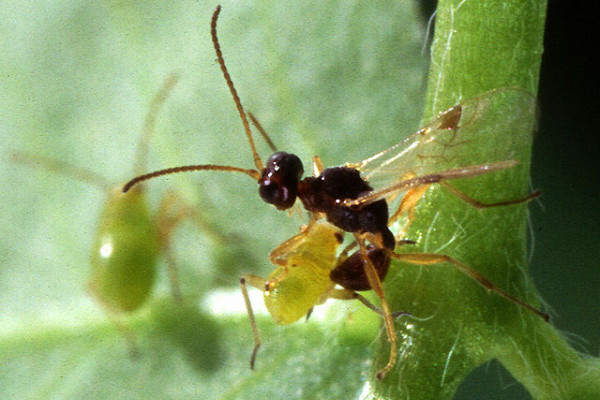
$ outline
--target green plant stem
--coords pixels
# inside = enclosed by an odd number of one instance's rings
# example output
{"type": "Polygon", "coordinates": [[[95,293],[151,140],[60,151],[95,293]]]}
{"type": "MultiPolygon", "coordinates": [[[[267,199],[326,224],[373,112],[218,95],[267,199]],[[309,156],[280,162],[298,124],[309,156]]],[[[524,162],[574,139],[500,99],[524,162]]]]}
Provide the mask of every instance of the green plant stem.
{"type": "Polygon", "coordinates": [[[527,389],[534,399],[600,399],[600,359],[582,356],[569,346],[564,337],[549,324],[540,323],[531,329],[528,335],[514,335],[509,351],[498,355],[498,359],[527,389]]]}
{"type": "Polygon", "coordinates": [[[518,87],[526,90],[536,95],[537,91],[543,46],[543,38],[546,9],[546,0],[538,0],[526,2],[515,0],[496,1],[492,0],[471,1],[441,0],[438,5],[434,38],[431,55],[431,68],[429,77],[424,120],[428,120],[438,112],[454,105],[457,101],[475,96],[489,90],[506,87],[518,87]]]}
{"type": "MultiPolygon", "coordinates": [[[[518,0],[502,1],[452,1],[440,1],[437,12],[436,31],[432,54],[432,66],[426,103],[425,120],[456,101],[457,95],[467,98],[492,89],[506,87],[519,87],[537,94],[543,42],[543,35],[547,2],[543,0],[524,2],[518,0]]],[[[537,399],[572,398],[600,398],[600,373],[597,359],[584,359],[566,343],[564,337],[550,325],[536,319],[529,334],[513,335],[510,340],[514,346],[512,350],[498,355],[498,359],[529,391],[537,399]]]]}
{"type": "MultiPolygon", "coordinates": [[[[374,398],[451,399],[459,385],[473,368],[496,357],[536,399],[581,398],[600,398],[598,360],[582,358],[552,326],[538,317],[491,293],[487,298],[479,286],[448,267],[410,267],[398,265],[394,277],[387,277],[386,292],[393,310],[409,310],[423,320],[397,321],[399,365],[380,383],[373,379],[370,395],[374,398]]],[[[427,121],[449,107],[490,90],[505,88],[518,88],[535,96],[537,92],[542,51],[546,1],[441,0],[438,6],[431,58],[431,67],[423,121],[427,121]]],[[[409,238],[423,238],[412,250],[429,251],[437,249],[466,263],[515,296],[534,306],[539,305],[538,295],[527,274],[527,222],[525,205],[512,206],[476,212],[437,188],[429,191],[418,207],[416,217],[407,234],[409,238]]],[[[465,182],[464,190],[480,199],[499,193],[507,198],[522,196],[528,189],[532,131],[536,116],[532,111],[518,128],[524,133],[522,142],[515,144],[514,159],[519,161],[518,167],[477,183],[465,182]]],[[[374,372],[384,364],[389,342],[381,339],[374,364],[374,372]]],[[[491,129],[514,116],[508,113],[487,122],[491,129]]],[[[511,132],[497,132],[497,136],[511,132]]]]}

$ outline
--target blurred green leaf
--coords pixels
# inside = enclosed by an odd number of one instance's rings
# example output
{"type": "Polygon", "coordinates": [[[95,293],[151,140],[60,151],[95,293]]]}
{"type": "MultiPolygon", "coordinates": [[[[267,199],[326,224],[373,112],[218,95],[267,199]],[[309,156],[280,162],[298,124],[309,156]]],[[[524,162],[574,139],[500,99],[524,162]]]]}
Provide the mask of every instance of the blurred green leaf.
{"type": "MultiPolygon", "coordinates": [[[[247,368],[253,340],[237,287],[241,273],[269,274],[268,251],[297,232],[303,218],[285,216],[259,201],[255,184],[245,177],[219,174],[189,175],[158,180],[147,185],[154,209],[167,190],[173,190],[186,203],[200,207],[209,227],[231,243],[232,252],[191,223],[184,223],[173,238],[174,254],[180,268],[183,290],[190,303],[180,310],[170,304],[165,263],[158,266],[161,278],[150,303],[125,321],[136,333],[142,356],[130,360],[122,336],[86,293],[91,248],[105,194],[96,188],[50,172],[5,162],[0,163],[3,180],[0,249],[0,305],[0,383],[2,398],[257,398],[271,396],[286,398],[357,398],[366,381],[379,319],[346,318],[342,311],[285,327],[276,326],[267,318],[258,318],[264,343],[254,373],[247,368]],[[220,305],[239,308],[235,314],[217,314],[205,301],[215,288],[226,286],[235,291],[220,305]]],[[[167,75],[175,71],[181,78],[158,117],[156,135],[151,139],[149,169],[189,163],[224,163],[251,168],[252,162],[240,122],[215,59],[209,32],[210,18],[216,4],[180,2],[106,2],[90,4],[4,2],[0,30],[5,40],[0,45],[0,97],[3,113],[0,129],[7,158],[13,149],[52,157],[94,170],[116,184],[133,177],[135,152],[149,103],[167,75]]],[[[328,166],[356,160],[395,143],[417,127],[421,107],[426,56],[421,55],[424,25],[412,4],[391,2],[378,4],[224,2],[218,29],[224,55],[245,107],[257,116],[280,148],[299,154],[306,164],[318,153],[328,166]]],[[[259,142],[260,155],[269,156],[268,147],[259,142]]]]}

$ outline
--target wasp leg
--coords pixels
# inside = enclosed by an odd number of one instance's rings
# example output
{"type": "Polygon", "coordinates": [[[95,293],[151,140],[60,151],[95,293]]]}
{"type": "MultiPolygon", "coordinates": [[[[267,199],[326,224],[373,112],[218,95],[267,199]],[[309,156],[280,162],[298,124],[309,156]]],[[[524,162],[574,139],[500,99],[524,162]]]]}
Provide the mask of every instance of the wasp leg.
{"type": "Polygon", "coordinates": [[[527,202],[540,196],[540,192],[536,190],[524,197],[517,199],[498,202],[492,203],[483,203],[469,196],[465,193],[459,190],[449,183],[447,182],[440,182],[441,187],[442,186],[454,195],[471,206],[478,209],[506,206],[515,204],[519,204],[527,202]]]}
{"type": "MultiPolygon", "coordinates": [[[[385,315],[383,311],[372,303],[368,299],[357,292],[351,290],[345,289],[335,289],[330,293],[329,298],[340,300],[358,300],[365,306],[374,312],[384,317],[385,315]]],[[[393,318],[397,318],[401,316],[413,316],[408,312],[400,311],[391,313],[393,318]]]]}
{"type": "Polygon", "coordinates": [[[396,362],[397,351],[396,344],[396,336],[393,318],[387,301],[385,297],[381,281],[375,268],[368,256],[367,249],[363,238],[358,234],[354,234],[355,237],[360,247],[360,249],[363,259],[367,261],[363,264],[368,281],[371,288],[380,299],[386,330],[391,347],[389,360],[386,366],[381,369],[377,374],[377,378],[380,380],[389,372],[396,362]]]}
{"type": "Polygon", "coordinates": [[[488,279],[480,273],[467,266],[467,265],[446,255],[429,253],[398,254],[390,252],[392,257],[400,261],[415,265],[422,265],[426,266],[431,265],[448,263],[477,282],[487,290],[492,291],[505,298],[538,315],[547,322],[549,321],[549,315],[527,304],[515,297],[507,293],[495,285],[488,279]]]}
{"type": "Polygon", "coordinates": [[[262,343],[260,337],[257,325],[246,286],[247,283],[260,290],[264,291],[266,279],[255,275],[246,275],[240,279],[240,285],[248,315],[254,339],[255,345],[250,360],[250,369],[254,371],[255,362],[258,351],[262,343]]]}

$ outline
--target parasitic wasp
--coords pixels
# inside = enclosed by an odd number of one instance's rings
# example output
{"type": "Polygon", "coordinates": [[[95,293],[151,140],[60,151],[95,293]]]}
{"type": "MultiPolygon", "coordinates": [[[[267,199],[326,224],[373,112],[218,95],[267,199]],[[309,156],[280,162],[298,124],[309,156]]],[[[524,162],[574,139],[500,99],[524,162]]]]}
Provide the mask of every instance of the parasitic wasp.
{"type": "Polygon", "coordinates": [[[417,132],[403,141],[360,162],[325,168],[317,155],[313,159],[314,176],[303,177],[304,170],[302,161],[295,155],[277,150],[253,115],[245,111],[225,64],[217,36],[217,21],[221,9],[219,5],[215,10],[211,22],[211,35],[218,62],[241,119],[253,156],[255,168],[248,169],[229,165],[199,164],[164,169],[135,177],[122,188],[125,193],[141,182],[169,174],[194,171],[217,171],[242,173],[257,181],[261,199],[281,210],[288,210],[299,200],[310,215],[310,222],[300,233],[282,244],[271,253],[271,261],[279,267],[266,279],[249,274],[240,280],[255,338],[255,346],[251,360],[252,367],[260,342],[246,288],[247,283],[264,291],[266,305],[276,322],[286,324],[297,320],[328,298],[358,299],[383,316],[391,349],[388,363],[376,374],[380,380],[396,363],[396,334],[392,317],[406,313],[392,313],[381,286],[393,258],[417,266],[448,263],[484,287],[548,320],[546,314],[505,292],[479,273],[463,263],[446,255],[430,253],[399,254],[394,251],[397,245],[409,241],[393,234],[389,226],[406,217],[405,229],[414,217],[414,208],[431,185],[438,184],[463,201],[477,209],[525,203],[540,194],[535,192],[520,198],[491,203],[480,202],[452,185],[450,181],[471,178],[517,167],[515,143],[521,143],[514,135],[529,135],[520,124],[534,113],[535,101],[528,92],[518,89],[499,89],[481,94],[441,113],[417,132]],[[264,164],[256,149],[249,122],[250,119],[275,153],[264,164]],[[372,289],[380,300],[381,309],[374,306],[356,292],[372,289]],[[346,232],[353,234],[353,242],[338,255],[338,249],[346,232]],[[478,149],[482,143],[486,143],[473,159],[469,149],[478,149]],[[505,135],[492,135],[492,131],[512,133],[505,135]],[[489,120],[502,121],[489,128],[489,120]],[[354,247],[359,247],[353,254],[347,255],[354,247]]]}

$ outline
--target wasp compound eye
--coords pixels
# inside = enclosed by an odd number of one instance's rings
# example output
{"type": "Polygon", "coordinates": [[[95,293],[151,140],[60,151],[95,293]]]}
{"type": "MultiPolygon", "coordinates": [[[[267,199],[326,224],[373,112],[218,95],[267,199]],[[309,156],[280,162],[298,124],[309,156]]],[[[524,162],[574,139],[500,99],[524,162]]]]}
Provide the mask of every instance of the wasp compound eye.
{"type": "Polygon", "coordinates": [[[264,201],[275,206],[279,209],[287,209],[294,205],[297,195],[298,183],[304,171],[300,159],[295,155],[283,152],[277,152],[270,157],[266,164],[259,181],[259,194],[264,201]]]}

